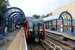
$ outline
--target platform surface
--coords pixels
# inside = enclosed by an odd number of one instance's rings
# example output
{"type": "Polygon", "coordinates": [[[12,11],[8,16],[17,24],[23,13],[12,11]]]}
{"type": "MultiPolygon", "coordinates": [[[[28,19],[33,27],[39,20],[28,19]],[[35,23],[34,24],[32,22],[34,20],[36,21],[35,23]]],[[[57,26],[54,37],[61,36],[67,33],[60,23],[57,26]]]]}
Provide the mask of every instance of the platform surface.
{"type": "Polygon", "coordinates": [[[22,26],[21,28],[16,36],[12,42],[7,49],[8,50],[27,50],[26,37],[25,39],[24,28],[22,26]]]}
{"type": "Polygon", "coordinates": [[[11,32],[10,32],[5,35],[1,37],[0,38],[0,50],[7,50],[7,49],[17,34],[19,30],[18,28],[17,30],[15,30],[11,32]]]}
{"type": "Polygon", "coordinates": [[[21,27],[21,28],[13,31],[0,38],[0,50],[27,50],[27,47],[26,40],[23,27],[21,27]]]}

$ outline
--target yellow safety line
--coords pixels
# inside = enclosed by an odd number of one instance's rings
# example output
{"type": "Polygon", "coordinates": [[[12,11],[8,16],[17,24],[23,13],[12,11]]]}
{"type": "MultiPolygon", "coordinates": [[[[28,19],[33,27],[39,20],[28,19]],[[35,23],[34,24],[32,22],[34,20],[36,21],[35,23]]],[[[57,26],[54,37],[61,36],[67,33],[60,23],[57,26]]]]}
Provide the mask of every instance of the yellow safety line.
{"type": "Polygon", "coordinates": [[[16,37],[8,48],[7,50],[14,50],[15,46],[17,42],[17,41],[16,37]]]}
{"type": "Polygon", "coordinates": [[[22,40],[23,40],[21,36],[21,39],[20,46],[19,50],[22,50],[22,40]]]}
{"type": "Polygon", "coordinates": [[[12,42],[7,49],[8,50],[14,50],[15,47],[18,39],[16,37],[18,37],[20,35],[20,31],[21,31],[20,29],[14,40],[12,42]]]}
{"type": "Polygon", "coordinates": [[[17,38],[20,34],[21,28],[16,36],[17,38]]]}
{"type": "Polygon", "coordinates": [[[22,43],[23,37],[22,39],[23,34],[23,30],[22,29],[22,34],[21,39],[20,46],[19,50],[22,50],[22,43]]]}

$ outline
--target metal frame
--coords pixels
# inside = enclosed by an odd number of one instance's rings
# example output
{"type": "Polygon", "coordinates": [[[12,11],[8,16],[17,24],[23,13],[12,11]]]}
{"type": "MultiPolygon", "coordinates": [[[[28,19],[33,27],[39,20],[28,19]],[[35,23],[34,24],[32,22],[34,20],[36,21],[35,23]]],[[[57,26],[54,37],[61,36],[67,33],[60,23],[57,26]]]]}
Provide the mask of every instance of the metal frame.
{"type": "MultiPolygon", "coordinates": [[[[6,34],[11,31],[13,30],[9,30],[9,27],[13,28],[12,27],[13,24],[12,23],[16,18],[18,23],[19,18],[20,19],[25,19],[26,18],[24,13],[20,8],[14,7],[10,7],[12,8],[8,8],[5,12],[3,16],[4,19],[1,21],[0,29],[3,31],[0,31],[0,37],[6,34]],[[11,10],[14,9],[19,10],[19,12],[17,11],[13,12],[11,11],[11,12],[8,16],[7,18],[6,16],[7,12],[11,10]],[[6,20],[7,19],[8,24],[7,25],[5,24],[6,20]],[[11,22],[9,26],[9,23],[10,21],[8,20],[11,19],[11,22]],[[7,29],[6,33],[5,30],[6,28],[4,27],[7,27],[7,29]],[[13,14],[14,14],[11,18],[10,16],[13,14]],[[18,13],[20,14],[15,14],[13,13],[18,13]],[[19,17],[17,16],[15,15],[19,15],[19,17]],[[14,17],[15,16],[17,17],[14,17]]],[[[24,21],[22,20],[21,20],[22,22],[24,21]]]]}
{"type": "MultiPolygon", "coordinates": [[[[3,17],[3,18],[7,18],[5,16],[8,11],[12,9],[16,9],[20,11],[20,13],[21,11],[23,16],[25,19],[25,15],[23,11],[19,8],[15,7],[10,7],[12,8],[7,9],[4,14],[3,17]]],[[[10,18],[9,16],[8,18],[10,18]]],[[[12,18],[14,18],[13,16],[12,18]]],[[[13,11],[13,13],[14,13],[14,12],[13,11]]],[[[15,11],[15,13],[16,13],[16,12],[15,11]]]]}
{"type": "MultiPolygon", "coordinates": [[[[56,20],[56,31],[60,31],[58,30],[57,29],[58,24],[57,26],[57,20],[62,20],[62,24],[64,24],[63,21],[66,20],[70,20],[71,22],[71,32],[67,31],[63,31],[66,32],[73,33],[73,29],[72,26],[73,28],[72,19],[73,21],[72,15],[68,12],[64,12],[60,13],[60,14],[58,19],[47,20],[44,22],[48,22],[51,21],[51,26],[53,26],[53,22],[52,21],[56,20]],[[65,13],[69,14],[71,19],[64,19],[62,16],[63,13],[65,13]],[[60,19],[61,18],[63,19],[60,19]]],[[[50,26],[46,24],[45,27],[48,26],[48,27],[50,26]]],[[[44,19],[45,19],[45,18],[44,17],[44,19]]]]}

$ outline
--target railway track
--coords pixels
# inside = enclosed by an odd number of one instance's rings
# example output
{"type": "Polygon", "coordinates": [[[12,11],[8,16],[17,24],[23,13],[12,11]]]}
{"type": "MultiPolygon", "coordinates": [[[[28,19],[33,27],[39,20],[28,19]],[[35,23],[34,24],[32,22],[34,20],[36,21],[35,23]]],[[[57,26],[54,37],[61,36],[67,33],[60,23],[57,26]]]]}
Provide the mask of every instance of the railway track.
{"type": "MultiPolygon", "coordinates": [[[[39,43],[33,42],[29,42],[28,44],[28,48],[29,46],[28,50],[75,50],[75,48],[70,46],[71,45],[66,44],[63,42],[62,41],[60,38],[54,35],[55,36],[48,34],[46,31],[46,38],[44,39],[40,39],[40,42],[39,43]]],[[[60,37],[61,37],[61,36],[60,35],[60,37]]],[[[31,40],[30,39],[30,41],[31,41],[31,40]]]]}
{"type": "Polygon", "coordinates": [[[28,50],[48,50],[48,46],[44,43],[41,41],[38,43],[33,41],[29,41],[31,42],[28,42],[28,50]]]}
{"type": "Polygon", "coordinates": [[[31,43],[33,44],[29,44],[31,49],[32,50],[45,50],[43,46],[41,44],[37,43],[31,43]]]}
{"type": "Polygon", "coordinates": [[[51,37],[57,40],[57,41],[61,41],[60,42],[68,45],[75,48],[75,40],[74,40],[67,38],[63,37],[62,35],[56,34],[50,32],[46,32],[46,34],[47,34],[51,37]]]}
{"type": "Polygon", "coordinates": [[[61,40],[57,38],[46,33],[46,39],[44,40],[40,39],[42,40],[39,40],[47,44],[50,48],[50,49],[57,50],[73,50],[75,49],[71,47],[71,46],[61,42],[61,40]]]}

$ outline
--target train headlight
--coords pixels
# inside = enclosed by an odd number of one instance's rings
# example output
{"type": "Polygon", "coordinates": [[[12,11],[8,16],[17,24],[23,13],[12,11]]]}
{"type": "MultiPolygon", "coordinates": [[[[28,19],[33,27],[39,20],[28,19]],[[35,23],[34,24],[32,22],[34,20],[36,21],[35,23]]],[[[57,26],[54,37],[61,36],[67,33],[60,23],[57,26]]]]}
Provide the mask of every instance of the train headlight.
{"type": "Polygon", "coordinates": [[[29,36],[31,34],[29,31],[29,36]]]}
{"type": "Polygon", "coordinates": [[[43,36],[43,31],[42,34],[43,36]]]}

